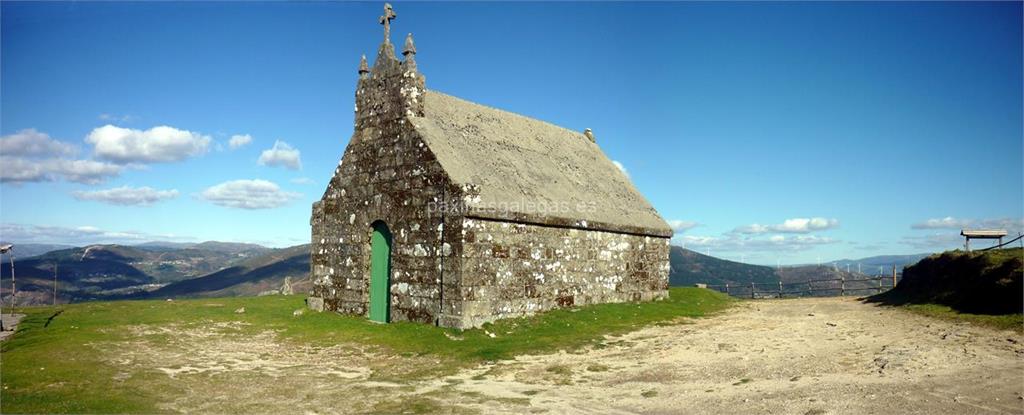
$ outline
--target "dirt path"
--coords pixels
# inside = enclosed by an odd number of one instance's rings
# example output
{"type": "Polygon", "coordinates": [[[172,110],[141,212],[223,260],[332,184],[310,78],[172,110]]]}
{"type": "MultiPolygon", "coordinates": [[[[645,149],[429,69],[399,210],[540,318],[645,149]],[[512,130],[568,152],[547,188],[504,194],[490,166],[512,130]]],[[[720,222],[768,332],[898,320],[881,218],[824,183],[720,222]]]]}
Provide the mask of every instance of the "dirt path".
{"type": "MultiPolygon", "coordinates": [[[[494,375],[474,378],[473,372],[461,374],[460,389],[501,397],[532,390],[531,408],[560,412],[599,413],[781,413],[792,414],[855,413],[1024,413],[1024,346],[1020,335],[913,315],[903,311],[863,304],[854,299],[820,298],[815,299],[771,300],[747,303],[723,315],[686,325],[649,328],[621,337],[606,348],[583,353],[525,357],[478,371],[490,371],[494,375]]],[[[507,412],[521,412],[523,408],[501,407],[507,412]]],[[[482,406],[489,413],[499,408],[482,406]]]]}
{"type": "Polygon", "coordinates": [[[900,310],[863,304],[854,299],[818,298],[748,302],[721,315],[687,324],[646,328],[580,352],[521,357],[468,370],[447,377],[410,382],[386,375],[391,368],[428,367],[437,363],[427,358],[386,357],[350,347],[293,349],[276,341],[273,333],[245,338],[211,335],[208,329],[177,337],[182,343],[148,342],[146,329],[140,327],[139,348],[122,348],[115,361],[129,378],[138,369],[157,374],[168,398],[161,408],[189,412],[332,413],[336,412],[625,413],[770,413],[803,414],[850,413],[1024,413],[1024,340],[1020,335],[919,316],[900,310]]]}

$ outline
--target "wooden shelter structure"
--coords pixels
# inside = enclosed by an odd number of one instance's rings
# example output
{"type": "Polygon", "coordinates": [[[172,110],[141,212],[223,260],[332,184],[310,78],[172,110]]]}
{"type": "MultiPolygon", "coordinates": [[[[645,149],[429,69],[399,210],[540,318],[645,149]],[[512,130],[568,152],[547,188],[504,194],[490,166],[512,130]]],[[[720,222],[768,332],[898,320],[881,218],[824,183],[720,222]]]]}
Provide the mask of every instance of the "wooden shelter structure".
{"type": "Polygon", "coordinates": [[[970,253],[970,239],[998,239],[998,245],[1002,245],[1002,240],[1007,234],[1007,230],[997,230],[993,229],[985,230],[974,230],[962,229],[960,234],[965,237],[965,250],[970,253]]]}

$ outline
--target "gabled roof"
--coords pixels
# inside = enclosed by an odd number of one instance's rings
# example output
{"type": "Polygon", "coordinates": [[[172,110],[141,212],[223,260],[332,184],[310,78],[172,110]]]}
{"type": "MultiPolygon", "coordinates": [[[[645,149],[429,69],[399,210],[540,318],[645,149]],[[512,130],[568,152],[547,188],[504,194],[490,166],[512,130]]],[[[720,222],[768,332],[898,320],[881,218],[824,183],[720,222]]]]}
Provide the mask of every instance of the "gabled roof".
{"type": "Polygon", "coordinates": [[[580,133],[516,114],[480,105],[427,89],[423,98],[423,116],[409,119],[455,184],[463,188],[468,194],[464,199],[468,216],[556,226],[564,226],[667,237],[672,236],[672,230],[624,174],[605,155],[598,146],[580,133]]]}

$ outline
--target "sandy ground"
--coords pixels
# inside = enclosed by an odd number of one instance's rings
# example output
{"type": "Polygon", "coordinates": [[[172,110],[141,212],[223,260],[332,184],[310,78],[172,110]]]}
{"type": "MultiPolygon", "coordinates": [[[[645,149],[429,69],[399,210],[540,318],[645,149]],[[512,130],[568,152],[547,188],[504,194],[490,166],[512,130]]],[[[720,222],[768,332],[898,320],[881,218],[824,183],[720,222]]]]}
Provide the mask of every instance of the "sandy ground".
{"type": "Polygon", "coordinates": [[[148,372],[166,393],[161,409],[189,412],[326,413],[349,412],[566,413],[686,413],[882,414],[899,413],[1024,413],[1024,340],[1017,334],[915,315],[901,310],[867,305],[849,297],[750,301],[720,315],[679,325],[651,327],[604,341],[601,345],[574,353],[528,356],[468,369],[449,376],[408,381],[401,374],[438,364],[429,358],[388,356],[348,346],[297,349],[276,341],[273,332],[251,338],[230,335],[230,326],[179,331],[180,335],[166,336],[173,328],[156,329],[140,325],[135,339],[110,358],[124,380],[148,372]]]}

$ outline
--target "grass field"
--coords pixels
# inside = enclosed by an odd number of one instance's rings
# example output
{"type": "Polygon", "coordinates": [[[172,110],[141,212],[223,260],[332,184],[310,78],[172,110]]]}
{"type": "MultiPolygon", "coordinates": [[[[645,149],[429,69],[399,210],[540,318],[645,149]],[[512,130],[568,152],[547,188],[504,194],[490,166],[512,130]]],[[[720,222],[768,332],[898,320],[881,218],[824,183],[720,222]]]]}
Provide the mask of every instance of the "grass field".
{"type": "Polygon", "coordinates": [[[899,307],[915,313],[938,318],[965,321],[973,324],[985,326],[998,329],[1009,330],[1013,330],[1019,333],[1024,333],[1024,314],[1014,314],[994,315],[963,313],[959,312],[948,306],[939,304],[907,304],[899,307]]]}
{"type": "MultiPolygon", "coordinates": [[[[392,357],[378,369],[382,375],[406,379],[432,377],[484,362],[511,358],[517,355],[572,350],[599,343],[604,336],[625,333],[650,324],[675,324],[685,317],[699,317],[727,308],[733,301],[722,294],[708,290],[691,288],[672,288],[668,300],[650,303],[607,304],[548,312],[535,317],[505,320],[479,329],[460,331],[413,323],[373,324],[362,318],[326,313],[292,313],[304,309],[302,296],[278,296],[162,301],[127,301],[72,304],[57,308],[43,307],[22,309],[27,314],[14,337],[0,345],[0,413],[111,413],[163,411],[154,402],[169,400],[169,395],[188,394],[191,386],[170,380],[167,374],[153,369],[126,373],[111,365],[111,359],[147,359],[147,350],[158,350],[182,338],[179,333],[225,333],[242,340],[239,347],[244,348],[246,336],[270,336],[295,348],[352,345],[392,357]],[[139,331],[146,331],[144,346],[128,350],[126,345],[138,345],[139,331]],[[406,365],[404,359],[421,363],[406,365]],[[235,313],[244,306],[244,313],[235,313]]],[[[215,379],[202,379],[210,387],[216,387],[215,379]]],[[[175,368],[174,360],[164,364],[175,368]]]]}

